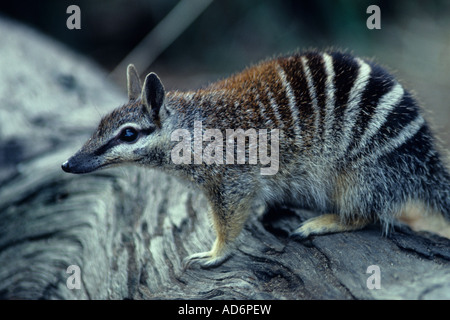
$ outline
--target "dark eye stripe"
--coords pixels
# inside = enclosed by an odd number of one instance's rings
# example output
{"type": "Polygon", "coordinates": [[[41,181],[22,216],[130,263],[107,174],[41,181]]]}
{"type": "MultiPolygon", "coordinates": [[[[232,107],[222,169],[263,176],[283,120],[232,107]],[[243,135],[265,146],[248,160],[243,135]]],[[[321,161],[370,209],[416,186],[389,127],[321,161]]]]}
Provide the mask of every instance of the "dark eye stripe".
{"type": "Polygon", "coordinates": [[[95,156],[98,156],[103,154],[108,150],[119,144],[119,142],[114,138],[113,138],[103,145],[97,149],[94,153],[95,156]]]}
{"type": "Polygon", "coordinates": [[[157,129],[154,127],[150,127],[152,128],[141,129],[140,132],[141,133],[144,135],[149,135],[155,131],[157,129]]]}

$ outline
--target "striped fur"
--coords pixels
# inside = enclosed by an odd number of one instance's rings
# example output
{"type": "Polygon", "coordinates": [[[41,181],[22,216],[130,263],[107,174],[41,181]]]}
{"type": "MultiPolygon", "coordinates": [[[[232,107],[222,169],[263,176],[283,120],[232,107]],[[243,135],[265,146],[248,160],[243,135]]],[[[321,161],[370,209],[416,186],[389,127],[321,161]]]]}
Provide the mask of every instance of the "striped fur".
{"type": "Polygon", "coordinates": [[[150,96],[145,99],[137,97],[136,90],[141,87],[136,72],[129,72],[130,103],[116,110],[102,120],[98,130],[80,151],[70,161],[72,171],[87,172],[109,165],[107,159],[114,159],[114,165],[122,160],[162,169],[193,181],[204,191],[210,202],[217,239],[211,251],[191,256],[188,260],[207,266],[217,265],[227,257],[233,242],[240,232],[253,202],[259,200],[267,202],[293,202],[327,215],[304,223],[292,234],[302,237],[329,232],[338,232],[358,229],[373,221],[381,222],[384,232],[388,232],[395,217],[412,203],[419,203],[430,212],[437,212],[450,219],[450,176],[440,160],[429,128],[416,102],[408,91],[389,73],[375,63],[341,52],[308,52],[263,62],[228,78],[193,92],[166,92],[163,105],[156,108],[145,101],[158,100],[153,95],[164,90],[153,75],[151,89],[145,82],[141,92],[150,96]],[[220,129],[280,129],[279,172],[272,176],[260,176],[258,165],[174,165],[170,159],[170,151],[174,144],[169,138],[174,129],[183,128],[193,131],[195,121],[202,123],[203,128],[220,129]],[[118,132],[125,123],[134,127],[140,132],[139,143],[116,146],[118,132]]]}

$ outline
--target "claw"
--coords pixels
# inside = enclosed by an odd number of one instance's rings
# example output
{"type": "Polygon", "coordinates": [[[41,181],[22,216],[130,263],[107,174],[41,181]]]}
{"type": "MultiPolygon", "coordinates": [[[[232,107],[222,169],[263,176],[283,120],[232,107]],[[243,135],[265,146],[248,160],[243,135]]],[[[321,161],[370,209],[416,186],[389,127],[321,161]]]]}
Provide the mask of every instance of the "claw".
{"type": "Polygon", "coordinates": [[[299,228],[298,228],[289,234],[289,238],[301,241],[309,238],[312,234],[307,232],[305,231],[307,230],[301,229],[302,225],[300,225],[299,228]]]}
{"type": "Polygon", "coordinates": [[[230,256],[228,255],[224,255],[216,257],[214,257],[212,251],[207,251],[209,252],[203,252],[194,254],[189,256],[184,259],[183,260],[183,264],[184,268],[183,269],[185,270],[191,266],[197,264],[202,268],[205,269],[219,266],[221,264],[230,256]]]}

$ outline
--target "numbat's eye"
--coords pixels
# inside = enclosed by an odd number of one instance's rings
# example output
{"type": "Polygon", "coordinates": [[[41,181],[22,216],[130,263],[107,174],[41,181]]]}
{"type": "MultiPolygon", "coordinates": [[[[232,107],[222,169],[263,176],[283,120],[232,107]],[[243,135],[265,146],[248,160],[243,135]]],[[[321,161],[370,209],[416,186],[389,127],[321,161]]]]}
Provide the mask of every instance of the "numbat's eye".
{"type": "Polygon", "coordinates": [[[133,128],[129,127],[128,128],[124,128],[121,132],[118,138],[119,138],[119,140],[130,143],[135,142],[137,139],[139,134],[137,130],[133,128]]]}

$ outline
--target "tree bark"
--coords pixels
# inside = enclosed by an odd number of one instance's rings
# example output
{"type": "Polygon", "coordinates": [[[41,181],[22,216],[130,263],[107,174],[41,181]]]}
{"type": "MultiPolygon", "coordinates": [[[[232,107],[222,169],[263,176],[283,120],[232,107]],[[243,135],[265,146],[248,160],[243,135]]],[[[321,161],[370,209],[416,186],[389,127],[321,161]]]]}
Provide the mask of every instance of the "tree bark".
{"type": "Polygon", "coordinates": [[[215,239],[207,213],[207,202],[197,189],[160,172],[133,167],[126,167],[85,175],[68,175],[59,167],[87,138],[102,115],[126,101],[125,94],[108,82],[104,73],[96,66],[39,34],[6,20],[0,20],[0,28],[8,35],[0,40],[0,130],[0,298],[9,299],[368,299],[450,299],[450,240],[430,233],[417,233],[400,224],[390,236],[384,238],[378,225],[372,225],[361,231],[320,236],[301,242],[291,240],[287,234],[312,213],[295,208],[277,207],[264,211],[257,206],[239,238],[234,255],[219,267],[206,270],[196,267],[183,270],[182,259],[188,255],[209,249],[215,239]],[[379,266],[381,289],[369,289],[376,274],[367,273],[368,266],[379,266]],[[76,282],[75,273],[67,273],[68,266],[78,266],[80,273],[80,289],[70,289],[76,282]]]}

